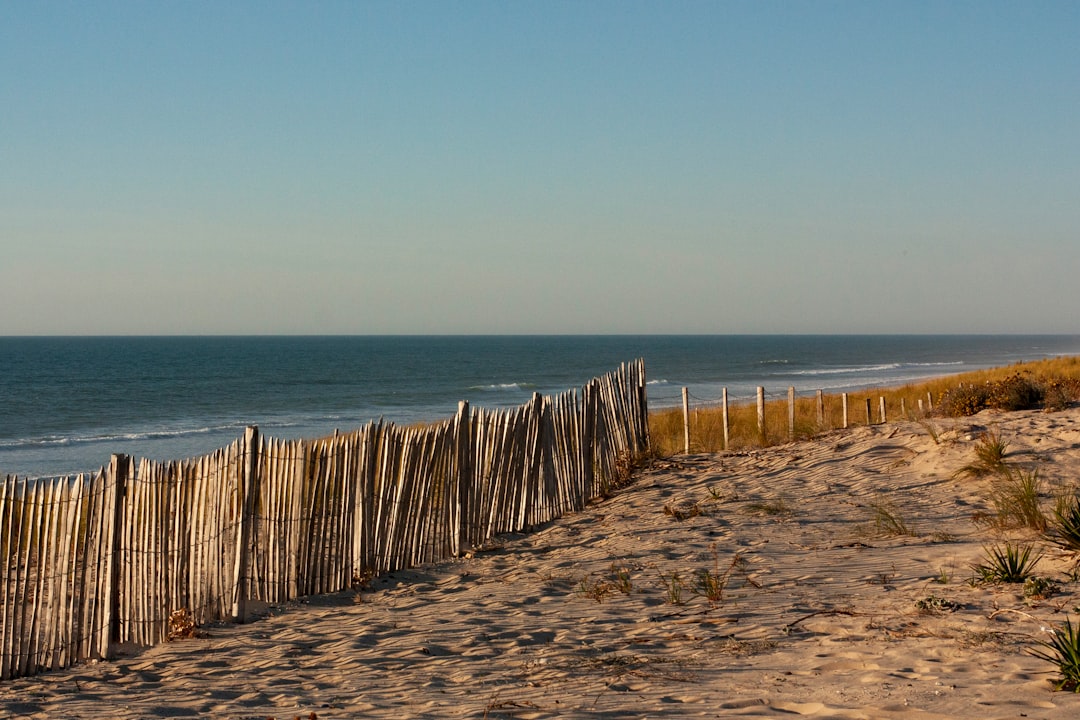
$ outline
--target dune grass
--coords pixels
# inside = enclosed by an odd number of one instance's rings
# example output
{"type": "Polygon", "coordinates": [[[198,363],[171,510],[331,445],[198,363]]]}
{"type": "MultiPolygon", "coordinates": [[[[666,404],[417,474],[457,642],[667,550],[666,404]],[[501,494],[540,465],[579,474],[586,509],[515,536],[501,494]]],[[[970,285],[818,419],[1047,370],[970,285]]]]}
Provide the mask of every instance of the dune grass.
{"type": "MultiPolygon", "coordinates": [[[[1042,407],[1048,410],[1061,410],[1080,400],[1080,357],[1062,357],[969,372],[896,387],[876,387],[848,393],[848,425],[867,425],[866,399],[871,401],[870,423],[878,423],[880,398],[884,398],[888,421],[904,419],[921,420],[936,416],[961,416],[992,407],[1008,410],[1024,407],[1042,407]]],[[[754,402],[729,405],[729,451],[737,451],[783,443],[789,440],[788,401],[786,397],[768,399],[765,409],[766,425],[764,435],[758,430],[757,408],[754,402]]],[[[819,423],[817,400],[814,396],[797,396],[795,406],[795,439],[806,439],[843,426],[842,394],[826,394],[824,398],[822,419],[819,423]]],[[[725,449],[721,406],[717,404],[690,409],[691,452],[717,452],[725,449]]],[[[685,447],[682,408],[668,408],[650,413],[650,437],[654,453],[664,456],[681,453],[685,447]]],[[[815,388],[797,388],[801,392],[813,392],[815,388]]]]}

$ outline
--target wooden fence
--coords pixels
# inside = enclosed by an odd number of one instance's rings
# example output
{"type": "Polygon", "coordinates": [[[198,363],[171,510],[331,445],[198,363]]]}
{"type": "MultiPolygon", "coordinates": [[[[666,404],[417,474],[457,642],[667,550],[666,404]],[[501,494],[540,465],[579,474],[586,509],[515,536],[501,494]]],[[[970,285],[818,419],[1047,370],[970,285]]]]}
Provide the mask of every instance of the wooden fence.
{"type": "Polygon", "coordinates": [[[472,409],[463,401],[455,418],[426,427],[401,427],[377,421],[350,433],[319,440],[282,441],[262,437],[255,427],[227,448],[196,459],[163,463],[113,456],[110,465],[94,475],[35,482],[8,476],[0,486],[0,678],[6,679],[64,667],[89,659],[111,657],[120,644],[151,645],[167,639],[173,613],[200,624],[248,618],[249,603],[280,603],[299,596],[336,592],[375,575],[459,555],[501,533],[527,530],[585,505],[618,477],[625,459],[649,447],[644,362],[639,360],[556,397],[539,397],[513,410],[472,409]]]}
{"type": "MultiPolygon", "coordinates": [[[[835,427],[847,429],[850,423],[849,396],[847,392],[839,393],[841,420],[838,426],[827,420],[825,393],[818,389],[813,396],[816,419],[814,430],[819,433],[835,427]]],[[[767,405],[765,387],[756,386],[757,440],[761,445],[777,438],[767,438],[766,409],[767,405]]],[[[684,386],[681,392],[684,447],[685,454],[690,454],[692,445],[690,390],[684,386]]],[[[728,390],[724,386],[719,404],[721,414],[722,438],[721,450],[729,450],[731,433],[728,390]]],[[[787,389],[787,440],[796,440],[796,410],[797,396],[796,389],[792,386],[787,389]]],[[[885,396],[879,396],[877,406],[877,419],[873,414],[871,398],[865,398],[865,416],[867,425],[888,422],[885,396]]],[[[922,398],[916,398],[918,417],[933,409],[933,396],[928,392],[925,405],[922,398]]],[[[899,399],[899,412],[901,417],[907,416],[908,410],[904,398],[899,399]]]]}

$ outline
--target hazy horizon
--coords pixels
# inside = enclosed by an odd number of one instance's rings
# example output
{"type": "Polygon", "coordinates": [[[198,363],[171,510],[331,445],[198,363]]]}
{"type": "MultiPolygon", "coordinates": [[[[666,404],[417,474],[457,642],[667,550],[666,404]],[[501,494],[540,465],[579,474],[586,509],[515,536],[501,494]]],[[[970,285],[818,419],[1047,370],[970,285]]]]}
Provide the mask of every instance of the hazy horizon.
{"type": "Polygon", "coordinates": [[[0,336],[234,335],[1076,334],[1080,294],[1080,132],[1080,4],[1069,2],[498,2],[103,3],[8,3],[0,10],[0,243],[0,336]]]}

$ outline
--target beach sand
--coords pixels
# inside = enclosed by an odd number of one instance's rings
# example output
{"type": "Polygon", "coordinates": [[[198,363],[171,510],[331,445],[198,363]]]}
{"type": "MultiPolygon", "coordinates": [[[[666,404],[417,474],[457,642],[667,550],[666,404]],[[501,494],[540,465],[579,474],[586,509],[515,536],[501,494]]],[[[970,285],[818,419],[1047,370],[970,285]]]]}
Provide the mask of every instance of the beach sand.
{"type": "Polygon", "coordinates": [[[272,607],[248,624],[202,628],[207,636],[176,641],[108,661],[0,684],[0,716],[44,718],[402,718],[641,718],[650,717],[1079,718],[1080,695],[1053,691],[1054,666],[1027,653],[1048,628],[1080,615],[1080,583],[1068,581],[1069,559],[1047,542],[1036,574],[1056,580],[1061,590],[1041,601],[1025,598],[1020,585],[972,585],[973,565],[984,561],[984,546],[1007,539],[1039,540],[1030,530],[999,531],[972,518],[991,511],[990,479],[954,479],[954,473],[972,460],[980,431],[995,429],[1008,444],[1008,462],[1029,467],[1037,462],[1050,510],[1053,488],[1080,481],[1080,411],[992,413],[956,420],[937,420],[938,442],[923,425],[907,422],[841,431],[810,441],[739,454],[681,456],[658,461],[612,497],[530,534],[507,536],[471,557],[374,580],[367,589],[272,607]],[[725,579],[720,596],[710,601],[692,589],[703,570],[725,579]],[[911,535],[886,532],[884,511],[907,526],[911,535]],[[682,580],[681,604],[673,604],[673,574],[682,580]]]}

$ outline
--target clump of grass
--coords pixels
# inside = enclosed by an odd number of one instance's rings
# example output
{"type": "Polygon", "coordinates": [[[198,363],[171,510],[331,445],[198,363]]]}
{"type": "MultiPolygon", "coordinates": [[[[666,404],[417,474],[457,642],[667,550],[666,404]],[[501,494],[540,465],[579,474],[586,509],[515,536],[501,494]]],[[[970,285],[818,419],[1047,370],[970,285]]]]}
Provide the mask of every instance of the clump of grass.
{"type": "Polygon", "coordinates": [[[1005,468],[1000,474],[998,479],[991,488],[991,499],[997,515],[993,518],[993,524],[1000,529],[1015,528],[1021,527],[1043,532],[1047,529],[1047,519],[1042,509],[1040,497],[1041,483],[1037,469],[1026,470],[1005,468]]]}
{"type": "Polygon", "coordinates": [[[1049,629],[1050,641],[1037,640],[1040,648],[1029,650],[1030,654],[1057,666],[1060,677],[1055,683],[1055,690],[1067,690],[1080,694],[1080,626],[1074,627],[1067,616],[1064,623],[1056,629],[1049,629]]]}
{"type": "Polygon", "coordinates": [[[716,606],[723,602],[724,594],[732,573],[738,570],[744,570],[746,566],[746,561],[740,554],[736,553],[731,562],[726,568],[721,569],[720,565],[719,554],[715,545],[712,546],[713,565],[711,569],[698,570],[695,574],[695,582],[693,589],[696,594],[706,599],[711,606],[716,606]]]}
{"type": "Polygon", "coordinates": [[[784,498],[780,497],[775,499],[749,503],[745,507],[746,512],[753,514],[757,514],[771,516],[789,516],[794,514],[794,509],[784,498]]]}
{"type": "Polygon", "coordinates": [[[669,576],[661,575],[661,582],[663,583],[666,593],[666,600],[669,605],[681,605],[685,602],[683,594],[686,587],[683,581],[676,571],[669,576]]]}
{"type": "Polygon", "coordinates": [[[1003,471],[1007,468],[1005,458],[1007,451],[1008,443],[995,431],[987,431],[980,434],[974,449],[976,457],[974,461],[964,466],[954,473],[954,477],[967,477],[978,478],[1003,471]]]}
{"type": "Polygon", "coordinates": [[[935,445],[940,445],[941,439],[941,430],[935,422],[927,416],[923,415],[915,418],[915,422],[926,431],[933,441],[935,445]]]}
{"type": "Polygon", "coordinates": [[[909,524],[899,512],[890,504],[883,502],[877,502],[870,505],[874,513],[874,527],[877,534],[883,536],[919,536],[913,525],[909,524]]]}
{"type": "Polygon", "coordinates": [[[606,579],[595,579],[590,576],[586,576],[580,581],[578,589],[578,593],[599,603],[615,591],[615,585],[606,579]]]}
{"type": "Polygon", "coordinates": [[[984,549],[986,561],[973,567],[977,576],[975,581],[988,584],[1011,583],[1022,583],[1032,576],[1034,568],[1041,558],[1042,554],[1034,554],[1034,547],[1030,545],[1017,545],[1007,542],[1002,546],[996,545],[984,549]]]}
{"type": "Polygon", "coordinates": [[[633,593],[633,586],[630,569],[613,562],[610,567],[608,577],[602,578],[594,578],[591,574],[584,577],[578,585],[578,594],[594,600],[599,603],[609,596],[617,592],[627,595],[633,593]]]}
{"type": "Polygon", "coordinates": [[[615,589],[624,594],[628,595],[632,593],[633,587],[630,570],[624,566],[619,566],[613,562],[610,568],[611,581],[615,589]]]}

